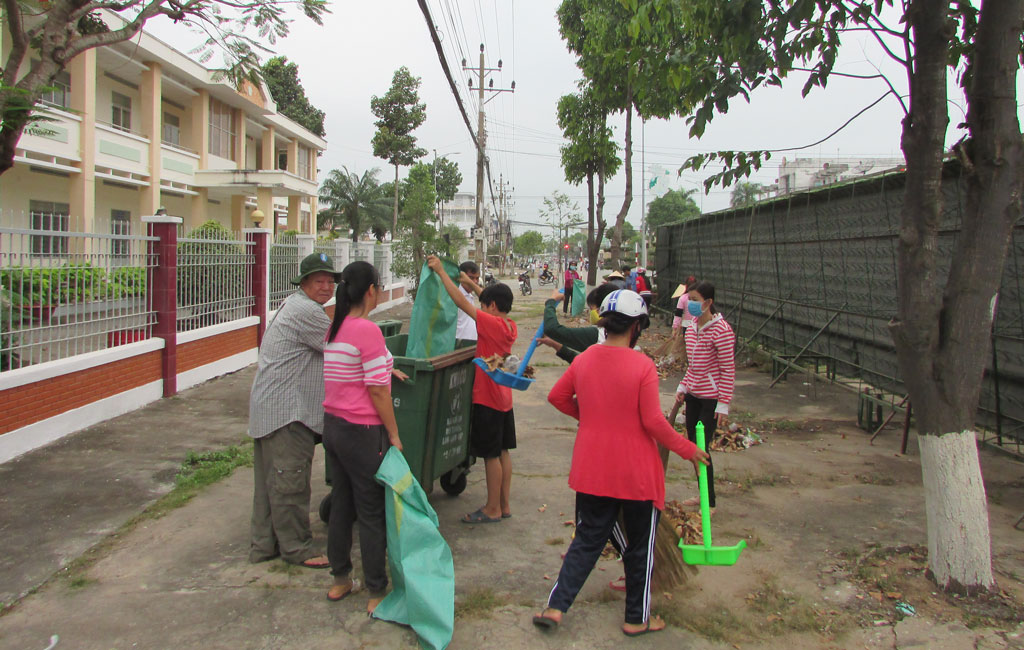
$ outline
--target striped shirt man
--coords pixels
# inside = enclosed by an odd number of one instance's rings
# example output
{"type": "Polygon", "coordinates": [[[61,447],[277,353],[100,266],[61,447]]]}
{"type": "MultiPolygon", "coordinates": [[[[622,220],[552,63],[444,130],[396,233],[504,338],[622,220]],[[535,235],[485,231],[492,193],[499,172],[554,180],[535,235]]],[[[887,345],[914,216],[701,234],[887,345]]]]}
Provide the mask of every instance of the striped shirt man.
{"type": "Polygon", "coordinates": [[[734,345],[735,341],[733,331],[721,314],[715,314],[713,318],[701,327],[695,319],[685,331],[686,352],[688,364],[686,372],[676,392],[684,393],[703,399],[717,400],[716,413],[728,414],[734,388],[735,372],[734,345]]]}
{"type": "Polygon", "coordinates": [[[310,298],[302,289],[287,297],[266,332],[260,348],[257,373],[251,390],[249,420],[249,435],[256,439],[264,437],[293,422],[300,422],[318,434],[323,433],[323,409],[324,391],[323,368],[323,344],[330,322],[321,304],[310,298]]]}

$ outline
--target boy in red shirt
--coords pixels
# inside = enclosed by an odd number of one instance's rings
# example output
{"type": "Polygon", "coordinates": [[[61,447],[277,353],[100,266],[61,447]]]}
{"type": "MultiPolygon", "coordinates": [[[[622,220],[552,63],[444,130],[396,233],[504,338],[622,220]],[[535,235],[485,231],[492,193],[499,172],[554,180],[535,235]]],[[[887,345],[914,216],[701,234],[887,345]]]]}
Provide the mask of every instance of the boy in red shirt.
{"type": "MultiPolygon", "coordinates": [[[[496,523],[511,516],[509,497],[512,472],[509,450],[516,448],[515,425],[511,389],[499,385],[486,375],[481,368],[476,367],[472,401],[473,405],[470,444],[470,454],[484,459],[487,491],[487,500],[484,506],[462,518],[461,523],[496,523]]],[[[434,255],[427,258],[428,267],[438,275],[449,295],[461,311],[476,321],[477,335],[477,357],[488,357],[494,354],[508,355],[517,337],[517,326],[508,316],[513,304],[513,293],[507,285],[499,283],[486,288],[479,294],[480,308],[476,308],[461,292],[444,270],[440,259],[434,255]]]]}

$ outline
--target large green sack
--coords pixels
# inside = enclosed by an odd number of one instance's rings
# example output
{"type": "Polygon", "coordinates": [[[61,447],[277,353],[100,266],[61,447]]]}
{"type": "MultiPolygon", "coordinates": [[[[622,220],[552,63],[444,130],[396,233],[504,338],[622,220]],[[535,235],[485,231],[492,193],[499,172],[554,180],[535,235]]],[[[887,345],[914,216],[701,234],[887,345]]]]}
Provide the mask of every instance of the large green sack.
{"type": "Polygon", "coordinates": [[[393,589],[375,609],[373,617],[413,627],[422,648],[436,650],[446,648],[452,639],[454,624],[454,568],[451,550],[438,530],[438,519],[418,481],[414,478],[402,453],[393,446],[387,453],[375,476],[376,480],[385,486],[387,548],[393,589]]]}
{"type": "MultiPolygon", "coordinates": [[[[449,353],[455,349],[458,309],[445,290],[441,278],[424,263],[420,274],[420,278],[410,322],[407,347],[404,356],[415,358],[428,358],[449,353]]],[[[443,262],[444,270],[458,284],[460,274],[458,267],[453,261],[446,259],[443,262]]]]}
{"type": "Polygon", "coordinates": [[[580,279],[573,280],[573,289],[571,311],[571,316],[579,316],[584,313],[586,306],[586,285],[584,281],[580,279]]]}

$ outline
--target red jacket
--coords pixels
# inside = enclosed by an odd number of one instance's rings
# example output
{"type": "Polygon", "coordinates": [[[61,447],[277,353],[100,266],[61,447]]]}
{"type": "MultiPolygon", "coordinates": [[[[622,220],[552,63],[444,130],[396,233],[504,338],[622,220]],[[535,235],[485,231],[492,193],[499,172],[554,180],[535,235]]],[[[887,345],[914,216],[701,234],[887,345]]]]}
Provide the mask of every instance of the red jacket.
{"type": "Polygon", "coordinates": [[[578,355],[549,393],[548,401],[559,410],[579,420],[568,484],[575,491],[593,495],[653,502],[658,509],[664,509],[665,485],[664,472],[657,446],[659,442],[685,459],[693,458],[697,448],[669,424],[661,409],[659,394],[659,380],[653,361],[633,349],[597,344],[578,355]]]}
{"type": "Polygon", "coordinates": [[[695,318],[685,332],[685,340],[688,365],[684,377],[677,390],[704,399],[714,399],[718,401],[716,412],[728,414],[735,384],[735,339],[733,331],[721,314],[717,314],[701,328],[695,318]]]}

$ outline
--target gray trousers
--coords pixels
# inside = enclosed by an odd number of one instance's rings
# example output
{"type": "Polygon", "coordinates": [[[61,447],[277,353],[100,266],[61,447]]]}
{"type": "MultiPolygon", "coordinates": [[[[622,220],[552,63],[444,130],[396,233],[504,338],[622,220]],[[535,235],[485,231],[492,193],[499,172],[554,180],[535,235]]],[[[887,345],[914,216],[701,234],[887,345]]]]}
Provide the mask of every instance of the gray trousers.
{"type": "Polygon", "coordinates": [[[293,422],[264,437],[254,440],[254,493],[251,532],[250,562],[260,562],[280,555],[287,562],[300,563],[314,556],[309,516],[311,489],[310,480],[316,433],[300,422],[293,422]]]}
{"type": "Polygon", "coordinates": [[[368,425],[354,424],[326,412],[323,442],[332,480],[331,503],[327,548],[333,576],[349,576],[353,567],[351,557],[353,526],[358,518],[360,547],[365,585],[370,594],[376,596],[383,595],[387,588],[386,553],[385,489],[373,478],[391,444],[383,425],[368,425]]]}

